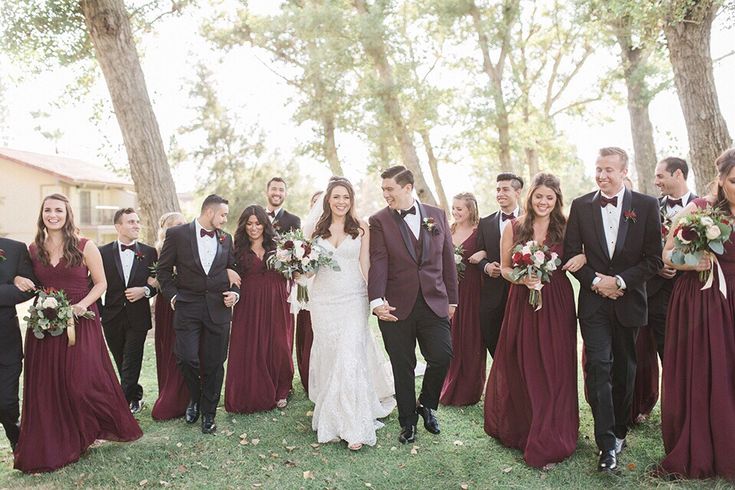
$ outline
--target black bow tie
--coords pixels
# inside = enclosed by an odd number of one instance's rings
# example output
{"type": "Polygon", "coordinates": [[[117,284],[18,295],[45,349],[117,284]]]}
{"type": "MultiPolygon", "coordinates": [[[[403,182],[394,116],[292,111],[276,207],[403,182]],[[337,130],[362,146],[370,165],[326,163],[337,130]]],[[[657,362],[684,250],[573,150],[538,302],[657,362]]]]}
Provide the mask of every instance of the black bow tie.
{"type": "Polygon", "coordinates": [[[504,213],[501,212],[501,216],[503,222],[504,221],[511,219],[515,219],[516,216],[515,216],[513,212],[508,214],[504,213]]]}
{"type": "Polygon", "coordinates": [[[601,207],[605,207],[609,204],[610,204],[615,207],[617,207],[618,200],[618,196],[615,196],[611,198],[608,198],[602,195],[600,197],[600,205],[601,207]]]}
{"type": "Polygon", "coordinates": [[[276,212],[275,211],[271,211],[267,213],[271,218],[275,218],[276,214],[276,212]]]}
{"type": "Polygon", "coordinates": [[[667,198],[667,206],[671,208],[676,207],[674,206],[679,206],[683,207],[683,202],[682,198],[676,199],[667,198]]]}
{"type": "Polygon", "coordinates": [[[208,231],[202,228],[201,230],[200,228],[200,237],[208,236],[212,238],[216,237],[215,236],[215,230],[208,231]]]}
{"type": "Polygon", "coordinates": [[[412,207],[406,210],[400,210],[398,211],[399,215],[403,218],[405,218],[406,215],[411,214],[415,215],[416,214],[416,210],[415,206],[412,206],[412,207]]]}
{"type": "Polygon", "coordinates": [[[127,245],[121,243],[120,246],[121,252],[125,252],[126,250],[130,250],[134,252],[135,252],[135,244],[127,245]]]}

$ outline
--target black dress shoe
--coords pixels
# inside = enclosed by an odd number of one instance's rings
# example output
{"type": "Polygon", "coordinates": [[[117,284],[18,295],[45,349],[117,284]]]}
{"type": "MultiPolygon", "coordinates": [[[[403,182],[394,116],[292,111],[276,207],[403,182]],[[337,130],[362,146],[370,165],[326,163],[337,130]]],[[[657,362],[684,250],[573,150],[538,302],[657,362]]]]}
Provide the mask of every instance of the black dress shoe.
{"type": "Polygon", "coordinates": [[[411,443],[415,442],[416,438],[416,425],[409,425],[404,427],[403,426],[398,438],[398,439],[401,444],[411,443]]]}
{"type": "Polygon", "coordinates": [[[202,419],[202,433],[207,434],[213,434],[216,430],[215,415],[205,414],[202,419]]]}
{"type": "Polygon", "coordinates": [[[615,453],[615,449],[600,451],[600,456],[598,464],[598,471],[603,472],[611,472],[617,470],[617,458],[615,453]]]}
{"type": "Polygon", "coordinates": [[[186,411],[185,416],[186,423],[190,424],[194,424],[199,418],[200,413],[199,406],[198,402],[191,401],[187,407],[186,411]]]}
{"type": "Polygon", "coordinates": [[[140,400],[134,400],[129,403],[131,414],[135,415],[141,412],[143,407],[143,401],[142,399],[140,400]]]}
{"type": "Polygon", "coordinates": [[[418,414],[423,418],[424,422],[424,426],[426,430],[433,434],[440,434],[440,428],[438,421],[433,413],[432,409],[419,405],[416,410],[417,414],[418,414]]]}

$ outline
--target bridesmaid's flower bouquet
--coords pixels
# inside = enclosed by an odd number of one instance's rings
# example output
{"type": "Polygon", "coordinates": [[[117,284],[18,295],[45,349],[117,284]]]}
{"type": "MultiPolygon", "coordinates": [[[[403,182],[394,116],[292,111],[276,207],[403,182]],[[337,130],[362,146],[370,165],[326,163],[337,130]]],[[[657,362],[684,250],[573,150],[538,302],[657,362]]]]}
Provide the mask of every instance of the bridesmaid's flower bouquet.
{"type": "Polygon", "coordinates": [[[4,262],[6,259],[6,254],[4,250],[2,249],[0,249],[0,262],[4,262]]]}
{"type": "MultiPolygon", "coordinates": [[[[712,252],[718,255],[725,254],[724,243],[728,241],[733,230],[733,222],[726,218],[724,212],[708,206],[707,208],[694,210],[691,214],[681,217],[678,221],[673,231],[674,248],[670,259],[674,264],[685,265],[696,265],[700,260],[705,252],[712,252]]],[[[706,271],[700,271],[699,275],[701,282],[708,282],[703,289],[710,287],[713,279],[712,268],[706,271]]],[[[717,260],[712,255],[711,260],[713,267],[717,260]]]]}
{"type": "MultiPolygon", "coordinates": [[[[58,336],[67,331],[69,346],[73,346],[75,342],[74,316],[72,307],[63,290],[57,290],[53,288],[49,288],[37,291],[37,298],[29,308],[29,315],[23,318],[37,339],[43,339],[45,335],[58,336]]],[[[96,315],[91,311],[86,311],[81,317],[92,320],[96,315]]]]}
{"type": "Polygon", "coordinates": [[[536,312],[542,308],[542,301],[541,290],[544,283],[549,283],[551,279],[551,275],[558,267],[562,263],[556,252],[551,252],[547,246],[532,240],[523,244],[519,244],[514,247],[511,252],[511,258],[513,269],[510,275],[512,280],[516,282],[527,276],[533,275],[540,278],[540,282],[535,288],[530,290],[529,297],[529,304],[534,307],[536,312]]]}
{"type": "Polygon", "coordinates": [[[462,280],[464,276],[464,273],[466,269],[466,265],[463,260],[464,250],[461,244],[454,246],[454,260],[457,270],[458,280],[462,280]]]}
{"type": "Polygon", "coordinates": [[[340,271],[339,264],[332,258],[332,254],[313,241],[305,238],[301,229],[285,233],[278,238],[276,252],[267,259],[268,267],[279,272],[288,279],[293,279],[296,272],[302,276],[297,282],[297,299],[299,303],[306,304],[309,299],[306,284],[306,275],[315,273],[321,267],[328,267],[336,271],[340,271]]]}

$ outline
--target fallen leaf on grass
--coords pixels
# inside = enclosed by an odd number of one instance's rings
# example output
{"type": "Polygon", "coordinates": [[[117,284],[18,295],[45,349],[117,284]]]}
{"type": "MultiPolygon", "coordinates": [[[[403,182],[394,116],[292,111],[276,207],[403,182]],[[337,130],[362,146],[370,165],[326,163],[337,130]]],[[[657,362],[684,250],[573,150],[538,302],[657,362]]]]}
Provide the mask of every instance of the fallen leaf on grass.
{"type": "Polygon", "coordinates": [[[172,485],[168,482],[163,480],[160,480],[159,483],[161,486],[166,487],[168,487],[172,485]]]}
{"type": "Polygon", "coordinates": [[[461,485],[460,483],[460,488],[463,490],[467,490],[469,489],[469,485],[466,483],[462,483],[461,485]]]}
{"type": "Polygon", "coordinates": [[[178,468],[178,472],[184,474],[182,473],[186,473],[188,470],[186,466],[184,465],[179,465],[178,468]]]}
{"type": "Polygon", "coordinates": [[[243,433],[238,437],[241,439],[246,439],[247,437],[247,433],[243,433]]]}
{"type": "Polygon", "coordinates": [[[415,447],[411,449],[410,454],[415,455],[419,454],[418,453],[417,449],[415,447]]]}
{"type": "Polygon", "coordinates": [[[464,443],[463,442],[459,440],[455,440],[454,443],[455,446],[463,446],[464,443]]]}
{"type": "Polygon", "coordinates": [[[314,443],[310,444],[311,447],[315,449],[318,449],[320,446],[321,445],[317,443],[314,443]]]}
{"type": "Polygon", "coordinates": [[[143,487],[143,486],[147,485],[148,481],[149,480],[145,479],[139,482],[139,486],[143,487]]]}
{"type": "Polygon", "coordinates": [[[285,466],[288,467],[296,467],[297,465],[297,463],[291,460],[286,460],[284,463],[285,466]]]}
{"type": "Polygon", "coordinates": [[[303,473],[303,478],[306,479],[315,479],[315,477],[313,471],[306,471],[304,472],[303,473]]]}
{"type": "Polygon", "coordinates": [[[507,473],[511,472],[513,469],[513,467],[507,467],[503,469],[502,468],[502,472],[507,473]]]}
{"type": "Polygon", "coordinates": [[[296,447],[298,446],[286,446],[285,449],[289,452],[291,452],[298,448],[296,447]]]}
{"type": "Polygon", "coordinates": [[[176,444],[176,447],[180,448],[184,445],[180,442],[176,444]]]}
{"type": "Polygon", "coordinates": [[[365,486],[371,488],[372,486],[372,484],[367,482],[366,481],[365,486]]]}
{"type": "Polygon", "coordinates": [[[631,471],[635,471],[637,466],[636,465],[635,463],[630,463],[627,465],[627,469],[631,471]]]}
{"type": "Polygon", "coordinates": [[[313,411],[307,411],[306,414],[306,416],[313,416],[313,411]]]}
{"type": "Polygon", "coordinates": [[[262,483],[254,483],[251,485],[255,488],[258,488],[262,486],[262,483]]]}
{"type": "Polygon", "coordinates": [[[249,445],[250,443],[251,442],[246,439],[241,439],[239,443],[241,445],[249,445]]]}
{"type": "Polygon", "coordinates": [[[260,440],[261,439],[255,438],[251,440],[252,445],[255,446],[259,444],[260,440]]]}

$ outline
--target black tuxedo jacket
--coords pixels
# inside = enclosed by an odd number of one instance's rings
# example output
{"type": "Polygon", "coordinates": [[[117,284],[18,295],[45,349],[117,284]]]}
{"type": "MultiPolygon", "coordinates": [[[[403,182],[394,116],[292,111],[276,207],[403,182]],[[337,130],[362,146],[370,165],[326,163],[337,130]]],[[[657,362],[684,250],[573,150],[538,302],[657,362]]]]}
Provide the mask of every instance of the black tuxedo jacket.
{"type": "Polygon", "coordinates": [[[279,234],[292,231],[301,228],[301,221],[299,217],[286,211],[285,209],[281,208],[273,221],[273,225],[277,233],[279,234]]]}
{"type": "Polygon", "coordinates": [[[4,252],[5,260],[0,259],[0,365],[10,365],[20,361],[22,357],[22,348],[21,335],[16,310],[16,305],[32,298],[33,292],[25,293],[21,292],[13,283],[14,277],[19,276],[26,277],[37,283],[32,267],[28,250],[24,243],[0,237],[0,250],[4,252]]]}
{"type": "MultiPolygon", "coordinates": [[[[107,288],[101,313],[102,323],[108,323],[125,311],[131,328],[137,330],[147,330],[152,327],[150,301],[144,298],[132,303],[128,302],[125,295],[125,289],[131,287],[142,287],[147,285],[147,281],[151,274],[150,267],[159,259],[156,249],[142,243],[136,243],[136,256],[133,260],[129,281],[126,287],[124,280],[124,274],[120,257],[118,242],[114,241],[100,247],[107,284],[107,288]]],[[[156,294],[157,290],[151,287],[152,296],[156,294]]]]}
{"type": "Polygon", "coordinates": [[[626,189],[623,197],[616,247],[612,257],[609,256],[602,221],[599,190],[577,198],[572,203],[564,241],[565,260],[583,252],[587,259],[587,264],[573,275],[580,281],[579,301],[579,318],[583,321],[608,302],[612,301],[616,316],[621,326],[638,327],[647,324],[647,306],[646,283],[663,267],[662,254],[660,208],[656,198],[635,192],[626,189]],[[597,272],[611,276],[619,275],[627,285],[624,295],[616,300],[609,300],[590,290],[597,272]],[[626,212],[633,215],[626,218],[626,212]]]}
{"type": "Polygon", "coordinates": [[[500,262],[501,257],[500,242],[501,237],[500,230],[501,211],[497,211],[480,220],[478,226],[478,250],[483,250],[488,254],[486,258],[481,260],[479,264],[482,280],[481,297],[486,306],[492,309],[500,306],[504,299],[509,288],[509,283],[501,275],[496,278],[493,278],[484,273],[484,269],[487,264],[494,262],[500,262]]]}
{"type": "Polygon", "coordinates": [[[199,256],[195,222],[168,228],[159,260],[157,277],[164,295],[169,301],[176,295],[176,302],[192,302],[206,300],[211,320],[216,323],[226,323],[231,320],[232,310],[224,305],[223,291],[241,292],[236,286],[230,287],[226,269],[235,269],[235,262],[232,237],[224,231],[216,231],[217,251],[208,275],[205,273],[199,256]]]}
{"type": "MultiPolygon", "coordinates": [[[[676,275],[671,279],[665,279],[657,274],[648,281],[647,286],[647,294],[649,298],[662,289],[672,291],[674,282],[683,273],[679,270],[676,275]]],[[[659,199],[659,208],[662,221],[666,215],[666,206],[667,198],[663,197],[659,199]]],[[[690,193],[688,201],[682,205],[686,206],[691,202],[698,197],[696,194],[690,193]]],[[[665,236],[662,237],[662,242],[666,240],[665,236]]]]}

